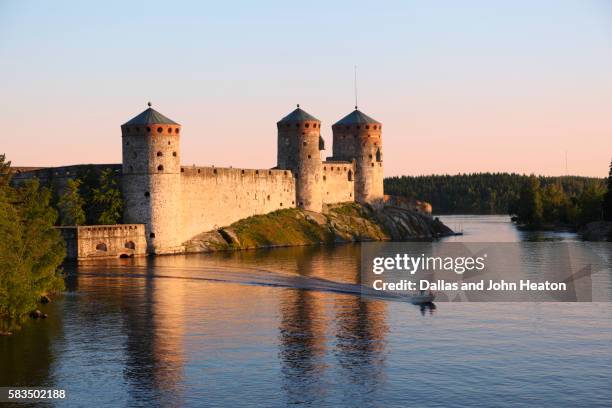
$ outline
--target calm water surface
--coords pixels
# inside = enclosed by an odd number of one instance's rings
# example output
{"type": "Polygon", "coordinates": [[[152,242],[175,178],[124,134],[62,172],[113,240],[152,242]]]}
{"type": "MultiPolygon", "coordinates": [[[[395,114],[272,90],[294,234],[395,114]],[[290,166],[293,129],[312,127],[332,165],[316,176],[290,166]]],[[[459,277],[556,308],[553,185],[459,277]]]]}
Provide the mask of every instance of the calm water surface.
{"type": "MultiPolygon", "coordinates": [[[[612,406],[612,308],[610,303],[439,303],[434,311],[399,302],[362,300],[358,295],[303,289],[311,279],[321,278],[343,283],[356,283],[359,278],[359,245],[346,245],[333,248],[314,247],[115,261],[69,268],[68,292],[44,308],[51,318],[29,322],[23,330],[10,337],[0,337],[0,386],[42,386],[66,389],[70,398],[57,406],[313,406],[399,406],[452,407],[470,406],[607,407],[612,406]]],[[[533,240],[576,240],[573,234],[545,233],[519,233],[504,216],[445,216],[441,218],[452,227],[464,229],[465,235],[450,240],[487,242],[533,240]]]]}

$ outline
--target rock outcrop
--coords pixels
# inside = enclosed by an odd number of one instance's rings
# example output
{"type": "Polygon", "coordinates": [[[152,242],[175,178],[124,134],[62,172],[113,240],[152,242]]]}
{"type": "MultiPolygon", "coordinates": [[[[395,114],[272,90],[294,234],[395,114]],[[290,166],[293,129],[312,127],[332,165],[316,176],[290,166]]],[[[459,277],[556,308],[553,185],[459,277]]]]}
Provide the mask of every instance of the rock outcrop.
{"type": "Polygon", "coordinates": [[[226,227],[200,234],[184,244],[187,253],[240,249],[350,242],[371,241],[383,241],[430,240],[443,236],[452,235],[453,231],[438,220],[426,214],[400,207],[387,205],[380,209],[354,203],[348,203],[328,206],[322,214],[293,208],[247,218],[226,227]]]}
{"type": "Polygon", "coordinates": [[[612,241],[612,222],[608,221],[596,221],[586,224],[582,229],[581,227],[580,233],[585,240],[590,241],[612,241]]]}

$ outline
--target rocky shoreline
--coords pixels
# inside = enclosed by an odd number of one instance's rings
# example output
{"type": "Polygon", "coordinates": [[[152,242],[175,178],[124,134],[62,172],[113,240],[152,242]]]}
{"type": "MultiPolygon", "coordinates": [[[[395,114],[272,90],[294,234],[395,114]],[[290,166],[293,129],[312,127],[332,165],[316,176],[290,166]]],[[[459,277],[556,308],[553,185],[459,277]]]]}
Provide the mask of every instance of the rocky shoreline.
{"type": "Polygon", "coordinates": [[[612,221],[596,221],[587,224],[581,228],[579,232],[584,240],[591,241],[612,241],[612,221]]]}
{"type": "Polygon", "coordinates": [[[185,253],[192,253],[291,246],[371,241],[395,241],[430,240],[456,234],[438,219],[427,214],[393,205],[387,205],[379,209],[355,203],[347,203],[328,206],[323,213],[315,213],[293,208],[247,218],[226,227],[200,234],[184,243],[185,253]]]}

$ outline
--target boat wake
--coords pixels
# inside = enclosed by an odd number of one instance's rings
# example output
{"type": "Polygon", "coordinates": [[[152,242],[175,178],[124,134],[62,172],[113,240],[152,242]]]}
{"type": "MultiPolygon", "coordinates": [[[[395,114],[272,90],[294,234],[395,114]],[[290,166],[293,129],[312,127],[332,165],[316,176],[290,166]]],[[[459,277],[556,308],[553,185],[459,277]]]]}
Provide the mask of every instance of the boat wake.
{"type": "Polygon", "coordinates": [[[336,293],[350,295],[362,296],[373,299],[414,303],[432,302],[432,298],[424,298],[416,294],[402,294],[386,291],[378,291],[366,286],[356,283],[339,282],[317,277],[306,276],[260,269],[244,267],[237,268],[231,267],[182,267],[156,266],[154,272],[151,268],[143,267],[127,267],[117,266],[105,266],[103,271],[93,265],[91,266],[79,267],[77,274],[81,276],[153,279],[180,279],[235,284],[275,287],[282,288],[336,293]]]}

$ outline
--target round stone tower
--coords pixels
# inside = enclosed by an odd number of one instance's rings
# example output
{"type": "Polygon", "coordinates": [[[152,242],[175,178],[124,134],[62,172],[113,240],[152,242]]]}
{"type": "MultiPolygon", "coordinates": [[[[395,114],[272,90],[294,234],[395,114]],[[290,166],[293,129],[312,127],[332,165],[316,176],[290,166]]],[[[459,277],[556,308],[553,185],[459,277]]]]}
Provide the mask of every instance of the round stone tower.
{"type": "Polygon", "coordinates": [[[320,130],[321,121],[301,109],[299,105],[296,109],[277,123],[278,135],[277,167],[281,169],[290,169],[296,179],[296,206],[305,210],[322,212],[322,163],[320,157],[320,151],[323,147],[321,143],[320,130]]]}
{"type": "Polygon", "coordinates": [[[182,239],[180,235],[181,227],[181,175],[179,142],[181,126],[153,109],[149,102],[149,108],[121,126],[122,134],[122,152],[123,174],[122,181],[124,202],[124,223],[145,224],[148,252],[157,254],[179,252],[182,239]]]}
{"type": "Polygon", "coordinates": [[[382,124],[361,112],[355,106],[355,110],[337,122],[332,126],[333,136],[333,153],[334,159],[343,160],[355,160],[355,198],[357,202],[379,205],[383,203],[384,196],[383,187],[382,129],[382,124]]]}

